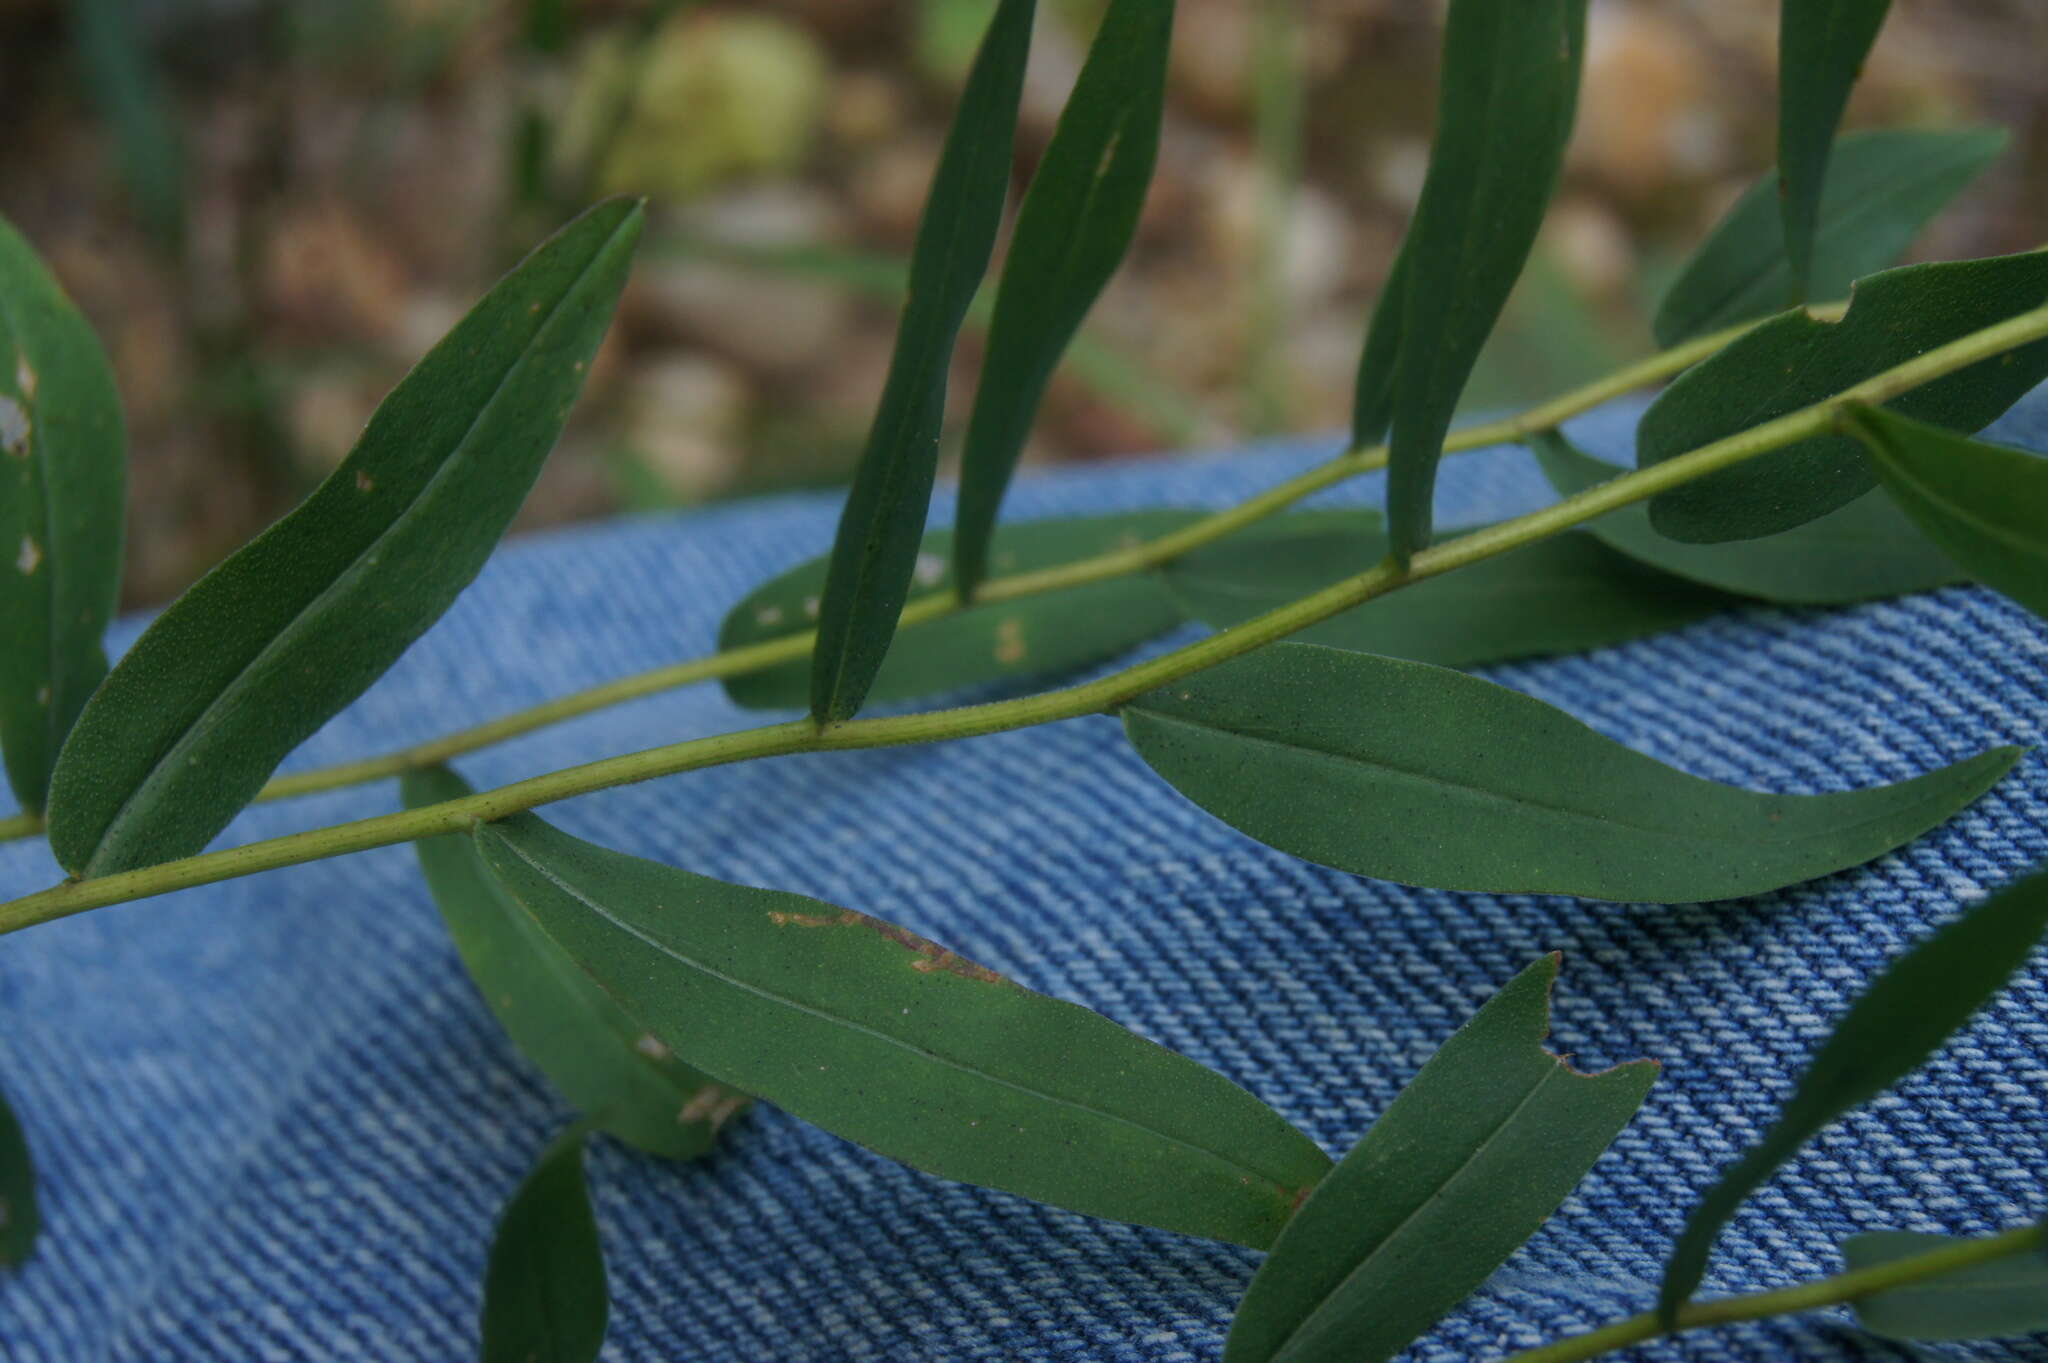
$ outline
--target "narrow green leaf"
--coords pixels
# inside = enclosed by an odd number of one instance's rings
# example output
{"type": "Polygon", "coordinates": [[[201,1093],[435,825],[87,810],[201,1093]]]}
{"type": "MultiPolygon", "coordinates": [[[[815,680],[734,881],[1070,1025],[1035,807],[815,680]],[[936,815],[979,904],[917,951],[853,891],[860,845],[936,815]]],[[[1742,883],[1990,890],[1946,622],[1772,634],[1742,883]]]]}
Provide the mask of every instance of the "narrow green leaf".
{"type": "Polygon", "coordinates": [[[1392,550],[1401,562],[1430,541],[1436,467],[1461,391],[1529,255],[1556,183],[1575,110],[1585,37],[1586,0],[1452,0],[1446,23],[1435,141],[1425,185],[1402,248],[1400,295],[1403,309],[1393,395],[1387,502],[1392,550]]]}
{"type": "Polygon", "coordinates": [[[25,1262],[31,1252],[39,1227],[39,1220],[32,1158],[24,1134],[4,1095],[0,1095],[0,1268],[14,1268],[25,1262]]]}
{"type": "MultiPolygon", "coordinates": [[[[972,608],[920,624],[897,641],[869,690],[870,700],[888,701],[1061,672],[1109,659],[1183,622],[1181,611],[1155,576],[1138,574],[972,608]]],[[[1155,539],[1200,519],[1201,513],[1165,510],[1016,523],[998,529],[991,565],[1003,575],[1049,568],[1155,539]]],[[[720,650],[738,648],[803,631],[815,623],[827,561],[807,562],[757,587],[726,616],[718,639],[720,650]]],[[[734,703],[751,708],[802,708],[808,693],[809,669],[799,661],[727,678],[723,684],[734,703]]],[[[915,575],[934,592],[948,589],[952,532],[938,529],[923,537],[915,575]]]]}
{"type": "Polygon", "coordinates": [[[48,838],[60,862],[75,875],[102,875],[200,851],[258,791],[283,756],[372,683],[447,607],[478,571],[524,497],[566,419],[623,284],[644,216],[638,203],[620,200],[590,210],[554,236],[494,288],[385,399],[346,460],[303,504],[203,577],[150,626],[87,704],[58,760],[51,787],[48,838]]]}
{"type": "MultiPolygon", "coordinates": [[[[1859,281],[1843,320],[1828,324],[1796,310],[1764,323],[1675,380],[1649,409],[1638,428],[1637,463],[1645,468],[1825,399],[1929,350],[2032,309],[2048,299],[2048,252],[1903,267],[1859,281]]],[[[1659,532],[1682,541],[1707,544],[1777,534],[1835,510],[1875,486],[1875,477],[1853,438],[1833,434],[1805,440],[1693,481],[1651,499],[1650,519],[1659,532]]],[[[1887,407],[1917,419],[1970,433],[1988,424],[2048,375],[2048,341],[2038,341],[1948,375],[1893,400],[1887,407]]]]}
{"type": "Polygon", "coordinates": [[[990,543],[998,512],[1054,366],[1129,247],[1149,186],[1158,147],[1174,9],[1173,0],[1112,0],[1048,148],[1021,204],[994,308],[986,357],[964,446],[953,562],[958,588],[969,599],[985,577],[990,543]]]}
{"type": "MultiPolygon", "coordinates": [[[[1886,130],[1849,134],[1839,138],[1829,161],[1815,229],[1809,294],[1821,298],[1843,297],[1856,280],[1893,264],[1924,226],[2006,149],[2010,135],[1999,127],[1921,130],[1886,130]]],[[[1795,292],[1785,249],[1779,178],[1774,172],[1758,180],[1735,203],[1688,262],[1662,299],[1653,328],[1658,345],[1670,348],[1701,335],[1779,312],[1795,292]]]]}
{"type": "Polygon", "coordinates": [[[1805,298],[1830,154],[1847,99],[1888,12],[1891,0],[1781,0],[1780,22],[1779,133],[1778,139],[1783,235],[1794,291],[1787,302],[1805,298]]]}
{"type": "MultiPolygon", "coordinates": [[[[423,840],[415,844],[426,879],[453,942],[486,1004],[516,1046],[594,1126],[650,1154],[689,1159],[708,1152],[723,1124],[745,1108],[747,1099],[677,1061],[667,1046],[632,1018],[499,887],[479,858],[472,838],[457,834],[423,840]]],[[[407,809],[473,794],[469,785],[444,767],[406,774],[400,790],[407,809]]]]}
{"type": "Polygon", "coordinates": [[[845,719],[858,711],[882,666],[913,579],[935,473],[948,373],[956,338],[992,254],[1009,178],[1011,150],[1036,0],[1001,0],[977,56],[939,162],[912,255],[909,291],[879,408],[839,524],[820,609],[808,704],[818,722],[845,719]]]}
{"type": "MultiPolygon", "coordinates": [[[[1419,583],[1338,615],[1290,636],[1292,640],[1457,667],[1477,666],[1523,657],[1588,650],[1672,629],[1741,602],[1639,564],[1586,534],[1569,532],[1419,583]]],[[[1210,626],[1226,628],[1305,596],[1357,572],[1360,563],[1387,552],[1379,516],[1364,510],[1298,513],[1273,520],[1173,561],[1163,573],[1182,609],[1210,626]]]]}
{"type": "Polygon", "coordinates": [[[101,636],[117,605],[121,571],[125,486],[125,441],[120,403],[106,358],[89,326],[22,237],[0,219],[0,637],[0,740],[10,785],[24,810],[41,812],[59,748],[107,668],[101,636]]]}
{"type": "Polygon", "coordinates": [[[1142,758],[1182,794],[1235,828],[1284,852],[1345,871],[1445,890],[1571,894],[1596,899],[1663,903],[1719,900],[1758,894],[1860,864],[1925,833],[1982,793],[2016,761],[2021,750],[2004,747],[1895,785],[1820,795],[1782,795],[1745,791],[1680,772],[1598,734],[1561,710],[1487,680],[1428,665],[1305,644],[1281,642],[1140,697],[1122,711],[1127,732],[1142,758]]]}
{"type": "MultiPolygon", "coordinates": [[[[1688,544],[1666,538],[1651,525],[1648,510],[1638,503],[1590,521],[1586,531],[1634,560],[1722,591],[1771,602],[1811,605],[1839,604],[1928,590],[1964,580],[1964,574],[1883,493],[1872,491],[1817,519],[1772,536],[1710,545],[1688,544]]],[[[1622,470],[1587,456],[1556,431],[1534,436],[1529,443],[1547,478],[1562,495],[1574,495],[1623,474],[1622,470]]]]}
{"type": "Polygon", "coordinates": [[[502,1212],[489,1253],[481,1315],[480,1363],[592,1363],[602,1347],[608,1319],[608,1287],[601,1243],[582,1170],[587,1127],[579,1123],[563,1133],[544,1152],[502,1212]]]}
{"type": "MultiPolygon", "coordinates": [[[[1895,1339],[1926,1340],[1985,1339],[2048,1332],[2048,1255],[2037,1253],[2004,1258],[1883,1292],[1852,1303],[1861,1325],[1875,1333],[1895,1339]]],[[[1849,1237],[1841,1248],[1851,1271],[1879,1266],[1959,1244],[1959,1237],[1909,1232],[1872,1232],[1849,1237]]]]}
{"type": "Polygon", "coordinates": [[[139,218],[165,247],[179,248],[185,236],[184,154],[178,138],[179,113],[164,93],[162,81],[139,28],[140,10],[123,0],[73,0],[69,7],[73,44],[86,88],[111,132],[124,177],[139,218]]]}
{"type": "Polygon", "coordinates": [[[528,814],[478,829],[484,861],[558,943],[681,1056],[724,1081],[872,1150],[939,1176],[1010,1191],[1081,1212],[1264,1247],[1330,1164],[1320,1150],[1264,1104],[1220,1076],[1075,1005],[1033,994],[899,927],[797,895],[728,884],[581,843],[528,814]]]}
{"type": "Polygon", "coordinates": [[[1356,380],[1351,448],[1360,451],[1376,445],[1386,437],[1391,421],[1406,310],[1406,292],[1410,253],[1409,240],[1404,240],[1392,263],[1377,300],[1362,351],[1356,380]]]}
{"type": "Polygon", "coordinates": [[[1225,1342],[1224,1363],[1378,1363],[1395,1355],[1478,1286],[1551,1215],[1638,1109],[1659,1072],[1655,1061],[1637,1061],[1594,1075],[1579,1074],[1541,1045],[1549,1031],[1549,994],[1560,960],[1549,955],[1521,972],[1445,1043],[1303,1205],[1251,1282],[1225,1342]]]}
{"type": "Polygon", "coordinates": [[[1864,443],[1887,494],[1932,540],[1974,577],[2040,615],[2048,616],[2048,459],[1964,436],[1862,405],[1845,415],[1845,423],[1864,443]]]}
{"type": "Polygon", "coordinates": [[[1667,1325],[1698,1286],[1718,1231],[1744,1200],[1809,1139],[1846,1112],[1885,1091],[1917,1068],[2009,980],[2048,929],[2048,874],[2036,873],[1998,892],[1899,957],[1850,1008],[1820,1048],[1774,1126],[1709,1190],[1686,1223],[1667,1264],[1657,1307],[1667,1325]]]}

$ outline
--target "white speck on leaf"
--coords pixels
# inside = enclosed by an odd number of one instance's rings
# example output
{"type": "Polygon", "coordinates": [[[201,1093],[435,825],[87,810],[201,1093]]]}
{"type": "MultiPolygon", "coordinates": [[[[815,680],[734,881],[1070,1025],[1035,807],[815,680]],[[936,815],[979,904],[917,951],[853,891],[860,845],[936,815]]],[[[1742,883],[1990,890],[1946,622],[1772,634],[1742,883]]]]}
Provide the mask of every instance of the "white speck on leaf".
{"type": "Polygon", "coordinates": [[[803,604],[803,610],[806,616],[814,619],[818,617],[821,605],[820,597],[816,596],[811,596],[806,598],[803,604]]]}
{"type": "Polygon", "coordinates": [[[15,457],[26,458],[28,454],[32,424],[27,410],[21,403],[9,397],[0,394],[0,450],[15,457]]]}
{"type": "Polygon", "coordinates": [[[914,577],[918,584],[927,587],[936,586],[942,578],[945,570],[945,561],[940,555],[926,553],[920,553],[916,561],[914,577]]]}
{"type": "Polygon", "coordinates": [[[18,354],[15,377],[17,390],[23,398],[30,399],[34,398],[38,382],[37,372],[28,362],[25,354],[18,354]]]}
{"type": "Polygon", "coordinates": [[[634,1043],[636,1051],[654,1061],[663,1061],[669,1058],[670,1050],[660,1039],[651,1034],[642,1034],[634,1043]]]}
{"type": "Polygon", "coordinates": [[[36,571],[43,559],[42,549],[32,537],[24,535],[22,539],[15,563],[17,570],[24,576],[32,575],[36,571]]]}
{"type": "Polygon", "coordinates": [[[757,610],[755,618],[757,625],[764,627],[771,627],[780,623],[784,617],[780,606],[763,606],[757,610]]]}

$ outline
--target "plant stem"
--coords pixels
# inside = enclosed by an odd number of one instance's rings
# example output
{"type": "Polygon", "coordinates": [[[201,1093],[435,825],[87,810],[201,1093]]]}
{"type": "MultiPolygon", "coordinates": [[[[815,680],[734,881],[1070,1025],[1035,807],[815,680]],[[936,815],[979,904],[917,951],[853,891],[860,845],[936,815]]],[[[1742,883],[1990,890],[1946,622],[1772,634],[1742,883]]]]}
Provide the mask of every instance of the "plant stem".
{"type": "MultiPolygon", "coordinates": [[[[390,753],[274,778],[255,797],[260,802],[291,798],[386,779],[470,753],[602,709],[696,683],[740,675],[808,657],[815,633],[804,632],[657,668],[608,682],[390,753]]],[[[1000,603],[1147,571],[1283,511],[1307,497],[1384,465],[1385,450],[1349,450],[1232,508],[1210,515],[1159,539],[1050,568],[990,579],[977,591],[973,605],[1000,603]]],[[[1446,453],[1469,451],[1516,441],[1691,366],[1749,328],[1739,325],[1660,353],[1514,417],[1465,428],[1446,440],[1446,453]]],[[[899,629],[942,618],[966,608],[948,591],[910,601],[899,619],[899,629]]],[[[41,832],[41,819],[24,814],[0,820],[0,844],[41,832]]]]}
{"type": "Polygon", "coordinates": [[[821,726],[802,720],[657,747],[575,766],[459,799],[56,886],[0,905],[0,934],[95,908],[266,870],[460,830],[544,804],[611,787],[757,757],[897,746],[990,734],[1113,710],[1139,695],[1256,649],[1393,590],[1516,549],[1782,446],[1832,431],[1840,411],[1852,403],[1881,403],[1941,376],[2048,335],[2047,305],[1918,356],[1821,402],[1658,464],[1617,477],[1543,509],[1419,551],[1404,574],[1389,561],[1305,597],[1154,659],[1088,683],[1004,701],[881,719],[854,719],[821,726]]]}
{"type": "Polygon", "coordinates": [[[1655,1312],[1648,1312],[1573,1338],[1512,1355],[1502,1363],[1579,1363],[1619,1349],[1685,1330],[1791,1314],[1857,1301],[1897,1287],[2038,1249],[2048,1248],[2048,1223],[1969,1241],[1899,1260],[1776,1291],[1688,1304],[1680,1310],[1675,1326],[1667,1331],[1655,1312]]]}

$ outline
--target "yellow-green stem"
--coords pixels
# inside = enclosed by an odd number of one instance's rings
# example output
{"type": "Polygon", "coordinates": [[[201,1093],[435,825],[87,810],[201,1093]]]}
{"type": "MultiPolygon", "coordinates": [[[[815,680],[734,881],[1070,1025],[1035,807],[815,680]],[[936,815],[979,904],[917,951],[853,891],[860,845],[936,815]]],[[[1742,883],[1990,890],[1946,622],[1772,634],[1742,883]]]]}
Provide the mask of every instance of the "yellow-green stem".
{"type": "Polygon", "coordinates": [[[1397,588],[1518,548],[1782,446],[1831,431],[1841,408],[1853,402],[1881,403],[1955,370],[2048,335],[2048,305],[1931,351],[1819,403],[1659,464],[1615,478],[1544,509],[1461,536],[1417,553],[1405,574],[1387,562],[1246,622],[1090,683],[994,703],[882,719],[850,720],[819,727],[805,720],[672,744],[583,764],[452,801],[285,836],[107,876],[73,881],[0,905],[0,934],[95,908],[266,870],[454,831],[530,808],[611,787],[756,757],[875,748],[978,736],[1109,711],[1146,692],[1243,654],[1397,588]]]}
{"type": "MultiPolygon", "coordinates": [[[[396,777],[596,711],[693,684],[745,674],[807,657],[815,634],[805,632],[629,675],[390,753],[274,778],[255,797],[261,802],[290,798],[396,777]]],[[[1348,451],[1243,502],[1152,541],[1050,568],[991,579],[982,585],[972,605],[1000,603],[1150,570],[1280,512],[1310,496],[1384,465],[1385,448],[1348,451]]],[[[1446,453],[1469,451],[1514,441],[1675,373],[1713,353],[1749,327],[1739,325],[1662,352],[1519,415],[1462,429],[1447,439],[1446,453]]],[[[964,605],[950,593],[934,593],[909,602],[898,621],[901,629],[954,614],[964,605]]],[[[39,818],[24,814],[0,820],[0,842],[33,836],[43,829],[39,818]]]]}
{"type": "Polygon", "coordinates": [[[1674,1327],[1668,1331],[1651,1311],[1582,1335],[1512,1355],[1502,1363],[1581,1363],[1607,1353],[1681,1331],[1792,1314],[1859,1301],[1885,1291],[2048,1246],[2048,1226],[2035,1226],[1945,1247],[1918,1255],[1771,1292],[1692,1303],[1681,1309],[1674,1327]]]}

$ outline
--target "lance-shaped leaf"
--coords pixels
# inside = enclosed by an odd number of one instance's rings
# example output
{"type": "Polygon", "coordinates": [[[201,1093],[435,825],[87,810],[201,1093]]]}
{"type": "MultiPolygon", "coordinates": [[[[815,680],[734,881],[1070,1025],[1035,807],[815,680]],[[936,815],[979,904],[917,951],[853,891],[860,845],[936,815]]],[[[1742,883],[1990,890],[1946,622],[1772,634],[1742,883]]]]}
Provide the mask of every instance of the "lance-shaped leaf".
{"type": "Polygon", "coordinates": [[[107,669],[101,636],[116,607],[121,569],[125,481],[125,441],[119,401],[107,360],[87,323],[18,232],[0,220],[0,638],[0,745],[11,787],[24,810],[40,812],[60,745],[107,669]]]}
{"type": "Polygon", "coordinates": [[[992,254],[1008,183],[1012,144],[1036,0],[1000,0],[975,62],[938,165],[913,251],[907,298],[883,394],[838,527],[821,603],[811,674],[809,709],[820,723],[846,718],[858,711],[883,664],[911,586],[935,474],[948,372],[957,335],[992,254]]]}
{"type": "Polygon", "coordinates": [[[1786,301],[1805,298],[1831,148],[1849,94],[1889,9],[1890,0],[1782,0],[1780,11],[1779,129],[1778,140],[1783,236],[1795,292],[1786,301]]]}
{"type": "Polygon", "coordinates": [[[1860,405],[1845,414],[1845,424],[1863,441],[1890,498],[1945,552],[1977,579],[2040,615],[2048,616],[2048,461],[2035,455],[1962,436],[1878,409],[1860,405]]]}
{"type": "Polygon", "coordinates": [[[987,575],[990,543],[1000,507],[1042,396],[1059,358],[1122,258],[1136,227],[1156,160],[1174,9],[1173,0],[1112,0],[1053,136],[1019,210],[990,325],[986,358],[964,446],[954,552],[957,588],[969,598],[987,575]]]}
{"type": "MultiPolygon", "coordinates": [[[[1291,640],[1458,667],[1476,666],[1522,657],[1587,650],[1674,629],[1741,602],[1644,566],[1582,533],[1567,533],[1428,579],[1332,617],[1291,636],[1291,640]]],[[[1265,523],[1173,561],[1163,574],[1184,610],[1205,623],[1222,629],[1297,600],[1358,571],[1361,564],[1387,552],[1380,518],[1367,510],[1298,513],[1265,523]]]]}
{"type": "Polygon", "coordinates": [[[1251,1282],[1228,1335],[1223,1363],[1377,1363],[1396,1354],[1479,1285],[1550,1216],[1638,1109],[1659,1072],[1655,1061],[1636,1061],[1593,1075],[1580,1074],[1541,1045],[1549,1031],[1549,994],[1560,960],[1550,955],[1525,969],[1446,1042],[1308,1199],[1251,1282]]]}
{"type": "MultiPolygon", "coordinates": [[[[1816,298],[1844,297],[1856,280],[1892,265],[1925,225],[2004,151],[2010,137],[2002,128],[1877,130],[1840,137],[1828,164],[1815,232],[1809,293],[1816,298]]],[[[1778,175],[1760,178],[1735,203],[1688,262],[1661,301],[1653,328],[1657,343],[1668,348],[1721,328],[1765,317],[1783,309],[1795,292],[1785,251],[1778,175]]]]}
{"type": "Polygon", "coordinates": [[[1698,1286],[1719,1229],[1749,1195],[1808,1140],[1847,1111],[1879,1095],[1915,1070],[2007,982],[2048,930],[2048,874],[2036,873],[2003,889],[1900,956],[1850,1008],[1815,1055],[1774,1125],[1708,1192],[1688,1220],[1668,1260],[1657,1307],[1667,1325],[1698,1286]]]}
{"type": "Polygon", "coordinates": [[[1446,23],[1436,131],[1430,165],[1397,271],[1402,315],[1392,405],[1387,503],[1392,550],[1403,561],[1429,542],[1437,464],[1460,394],[1531,250],[1556,182],[1574,115],[1584,47],[1586,0],[1452,0],[1446,23]]]}
{"type": "MultiPolygon", "coordinates": [[[[512,900],[483,866],[471,837],[459,834],[422,840],[415,844],[429,888],[461,958],[488,1007],[517,1047],[594,1126],[650,1154],[689,1159],[710,1150],[722,1125],[745,1107],[748,1099],[679,1062],[664,1043],[633,1019],[512,900]]],[[[445,768],[410,773],[400,782],[404,805],[411,808],[470,795],[471,787],[445,768]]]]}
{"type": "Polygon", "coordinates": [[[207,574],[155,620],[87,704],[58,760],[51,787],[48,839],[60,862],[75,875],[101,875],[199,852],[255,794],[284,755],[370,685],[443,612],[479,570],[522,500],[565,421],[623,284],[644,216],[638,203],[615,200],[583,214],[511,271],[381,403],[351,454],[305,502],[207,574]]]}
{"type": "Polygon", "coordinates": [[[576,841],[529,815],[481,827],[476,836],[488,866],[559,944],[684,1059],[726,1082],[859,1144],[930,1173],[1020,1194],[1086,1213],[1265,1247],[1330,1163],[1317,1147],[1264,1104],[1220,1076],[1075,1005],[1037,995],[894,925],[797,895],[737,886],[576,841]]]}
{"type": "Polygon", "coordinates": [[[23,1132],[4,1095],[0,1095],[0,1268],[12,1268],[24,1262],[31,1252],[39,1227],[39,1220],[32,1157],[23,1132]]]}
{"type": "Polygon", "coordinates": [[[1355,386],[1351,449],[1362,450],[1374,446],[1386,436],[1391,421],[1403,330],[1406,318],[1406,292],[1410,246],[1406,240],[1395,256],[1376,303],[1362,351],[1355,386]]]}
{"type": "MultiPolygon", "coordinates": [[[[1644,415],[1637,432],[1638,465],[1645,468],[1823,400],[1935,348],[2048,302],[2048,252],[2012,256],[1903,267],[1860,281],[1844,318],[1832,324],[1795,311],[1762,324],[1674,381],[1644,415]]],[[[1651,500],[1650,521],[1669,538],[1702,544],[1758,537],[1788,530],[1843,506],[1875,485],[1875,476],[1852,437],[1831,434],[1801,441],[1686,483],[1651,500]]],[[[2037,341],[1927,383],[1887,404],[1894,411],[1952,429],[1971,433],[1989,423],[2048,376],[2048,341],[2037,341]]]]}
{"type": "MultiPolygon", "coordinates": [[[[1663,536],[1651,525],[1647,509],[1636,503],[1588,522],[1586,530],[1617,551],[1665,572],[1731,593],[1772,602],[1812,605],[1840,604],[1928,590],[1964,580],[1964,573],[1881,492],[1871,491],[1814,521],[1771,536],[1709,545],[1683,543],[1663,536]]],[[[1532,438],[1529,442],[1547,478],[1560,493],[1571,496],[1621,475],[1625,471],[1591,458],[1553,430],[1532,438]]]]}
{"type": "Polygon", "coordinates": [[[1895,785],[1819,795],[1778,795],[1743,790],[1686,774],[1608,739],[1555,707],[1486,680],[1434,666],[1305,644],[1281,642],[1130,701],[1123,712],[1126,731],[1142,757],[1182,794],[1235,828],[1281,851],[1338,869],[1415,885],[1466,891],[1556,893],[1619,901],[1690,902],[1755,895],[1863,863],[1929,830],[1982,793],[2014,763],[2020,750],[2006,747],[1895,785]]]}
{"type": "MultiPolygon", "coordinates": [[[[898,638],[868,694],[877,701],[902,699],[1069,670],[1109,659],[1182,623],[1184,616],[1162,584],[1150,574],[1130,574],[1066,589],[972,607],[916,625],[898,638]]],[[[1018,523],[999,529],[990,563],[1002,575],[1047,569],[1155,539],[1201,519],[1201,513],[1164,510],[1018,523]]],[[[757,587],[726,616],[719,637],[720,650],[740,648],[808,629],[815,625],[826,560],[807,562],[757,587]]],[[[735,703],[752,708],[801,708],[806,702],[809,673],[804,662],[792,662],[729,677],[723,684],[735,703]]],[[[936,530],[923,537],[915,571],[920,585],[941,593],[952,583],[946,565],[954,542],[952,531],[936,530]]]]}
{"type": "MultiPolygon", "coordinates": [[[[1852,1303],[1860,1323],[1867,1329],[1890,1338],[1916,1340],[1961,1340],[2017,1336],[2048,1331],[2048,1253],[2037,1251],[1977,1265],[1882,1292],[1852,1303]]],[[[1872,1232],[1849,1237],[1841,1247],[1849,1270],[1872,1268],[1961,1244],[1958,1237],[1912,1232],[1872,1232]]]]}
{"type": "Polygon", "coordinates": [[[592,1363],[602,1347],[608,1319],[607,1279],[600,1238],[588,1196],[583,1167],[586,1127],[580,1123],[567,1130],[547,1148],[503,1210],[489,1252],[481,1313],[481,1363],[592,1363]]]}

